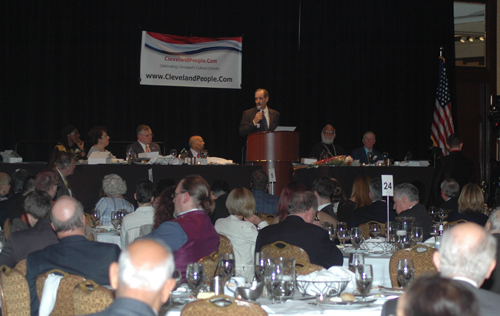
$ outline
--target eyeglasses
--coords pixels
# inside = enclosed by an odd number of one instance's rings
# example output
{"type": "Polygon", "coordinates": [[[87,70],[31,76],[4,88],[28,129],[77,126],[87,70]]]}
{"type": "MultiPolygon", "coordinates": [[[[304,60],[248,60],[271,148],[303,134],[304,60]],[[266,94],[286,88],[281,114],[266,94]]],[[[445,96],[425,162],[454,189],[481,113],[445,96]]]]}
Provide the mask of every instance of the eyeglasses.
{"type": "Polygon", "coordinates": [[[175,198],[177,195],[185,193],[186,192],[181,192],[177,193],[173,192],[175,193],[172,193],[171,198],[174,199],[175,199],[175,198]]]}
{"type": "Polygon", "coordinates": [[[327,134],[334,134],[334,132],[332,131],[325,131],[322,133],[327,134]]]}
{"type": "Polygon", "coordinates": [[[102,137],[101,135],[101,139],[108,137],[108,138],[111,136],[107,135],[103,135],[102,137]]]}
{"type": "Polygon", "coordinates": [[[75,132],[71,132],[70,135],[77,135],[81,134],[77,131],[73,131],[75,132]]]}

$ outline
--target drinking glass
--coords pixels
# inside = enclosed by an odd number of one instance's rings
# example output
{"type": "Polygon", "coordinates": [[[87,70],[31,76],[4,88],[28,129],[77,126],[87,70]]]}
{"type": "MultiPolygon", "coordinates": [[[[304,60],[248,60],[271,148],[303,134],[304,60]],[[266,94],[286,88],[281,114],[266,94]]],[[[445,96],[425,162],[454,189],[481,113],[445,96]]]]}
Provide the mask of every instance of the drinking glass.
{"type": "Polygon", "coordinates": [[[329,237],[332,242],[334,242],[337,236],[337,229],[335,225],[329,225],[328,229],[329,237]]]}
{"type": "Polygon", "coordinates": [[[278,300],[283,301],[281,300],[292,298],[295,292],[296,282],[295,259],[279,257],[277,258],[271,258],[267,261],[264,278],[266,287],[271,297],[273,304],[278,300]]]}
{"type": "Polygon", "coordinates": [[[181,284],[182,280],[182,275],[180,270],[174,270],[172,277],[173,278],[176,280],[176,285],[174,289],[174,290],[178,288],[181,284]]]}
{"type": "Polygon", "coordinates": [[[269,258],[268,254],[264,252],[256,252],[255,255],[255,275],[258,282],[263,282],[264,280],[265,266],[269,258]]]}
{"type": "Polygon", "coordinates": [[[372,163],[373,157],[373,155],[374,157],[373,152],[372,153],[371,151],[367,153],[368,164],[371,165],[372,163]]]}
{"type": "Polygon", "coordinates": [[[372,265],[368,264],[364,264],[362,265],[358,265],[356,269],[355,270],[355,276],[357,289],[359,293],[363,296],[363,301],[365,301],[367,296],[370,291],[373,280],[373,272],[372,265]]]}
{"type": "Polygon", "coordinates": [[[437,215],[441,220],[442,223],[448,216],[448,210],[439,209],[437,215]]]}
{"type": "Polygon", "coordinates": [[[219,255],[219,272],[221,277],[223,277],[226,281],[232,277],[235,273],[235,261],[234,254],[232,253],[223,253],[219,255]]]}
{"type": "Polygon", "coordinates": [[[203,159],[207,159],[208,157],[208,151],[206,150],[202,150],[200,154],[201,158],[203,159]]]}
{"type": "Polygon", "coordinates": [[[177,158],[177,149],[170,149],[169,154],[176,158],[177,158]]]}
{"type": "Polygon", "coordinates": [[[338,222],[337,225],[337,236],[340,242],[341,241],[343,245],[343,253],[345,250],[345,243],[350,237],[350,233],[347,228],[347,223],[343,222],[338,222]]]}
{"type": "Polygon", "coordinates": [[[98,209],[92,209],[91,212],[91,218],[92,222],[94,225],[94,227],[97,226],[101,217],[100,210],[98,209]]]}
{"type": "Polygon", "coordinates": [[[120,224],[119,213],[118,211],[112,211],[110,217],[111,215],[111,222],[113,226],[115,229],[116,230],[120,224]]]}
{"type": "Polygon", "coordinates": [[[349,263],[348,261],[349,266],[349,270],[350,270],[355,273],[356,267],[357,267],[364,264],[364,254],[362,253],[351,253],[349,256],[349,263]]]}
{"type": "Polygon", "coordinates": [[[413,260],[409,259],[401,259],[398,261],[397,276],[398,280],[402,287],[405,288],[413,281],[414,275],[414,264],[413,260]]]}
{"type": "Polygon", "coordinates": [[[421,227],[413,227],[411,231],[411,239],[415,244],[423,241],[423,228],[421,227]]]}
{"type": "Polygon", "coordinates": [[[355,249],[356,252],[360,247],[360,245],[363,239],[362,234],[362,233],[358,227],[352,227],[350,233],[350,239],[354,249],[355,249]]]}
{"type": "Polygon", "coordinates": [[[377,223],[370,223],[369,226],[369,231],[370,237],[375,238],[379,235],[381,234],[381,228],[379,224],[377,223]]]}
{"type": "Polygon", "coordinates": [[[428,211],[430,216],[433,221],[436,221],[437,212],[437,208],[435,206],[431,206],[428,211]]]}
{"type": "Polygon", "coordinates": [[[203,285],[205,277],[204,268],[203,264],[199,263],[189,263],[187,267],[186,273],[186,277],[187,283],[192,292],[194,297],[196,297],[200,288],[203,285]]]}
{"type": "Polygon", "coordinates": [[[434,236],[438,236],[440,234],[439,227],[441,225],[437,224],[433,224],[430,228],[430,235],[436,237],[434,236]]]}
{"type": "Polygon", "coordinates": [[[391,242],[395,242],[396,240],[397,223],[395,222],[389,222],[389,224],[386,228],[386,235],[389,236],[389,241],[391,242]]]}

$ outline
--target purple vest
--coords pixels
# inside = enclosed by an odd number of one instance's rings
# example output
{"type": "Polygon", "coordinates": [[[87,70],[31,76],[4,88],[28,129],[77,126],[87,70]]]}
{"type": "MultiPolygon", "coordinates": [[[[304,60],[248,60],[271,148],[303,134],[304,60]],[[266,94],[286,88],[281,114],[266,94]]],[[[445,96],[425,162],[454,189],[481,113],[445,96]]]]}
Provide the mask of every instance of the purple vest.
{"type": "Polygon", "coordinates": [[[182,227],[188,238],[187,242],[180,248],[174,252],[175,263],[176,269],[182,270],[183,282],[186,282],[185,276],[187,265],[190,263],[194,263],[203,257],[209,255],[213,252],[218,250],[219,237],[212,224],[208,215],[202,210],[198,211],[193,211],[180,216],[172,221],[177,223],[182,227]]]}

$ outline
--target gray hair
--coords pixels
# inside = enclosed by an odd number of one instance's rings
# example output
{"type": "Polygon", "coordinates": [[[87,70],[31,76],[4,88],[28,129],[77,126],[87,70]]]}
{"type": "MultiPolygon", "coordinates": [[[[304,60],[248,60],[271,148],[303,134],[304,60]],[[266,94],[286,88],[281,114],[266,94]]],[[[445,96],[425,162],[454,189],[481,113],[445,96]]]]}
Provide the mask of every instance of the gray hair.
{"type": "Polygon", "coordinates": [[[9,185],[11,181],[11,177],[6,173],[2,172],[0,172],[0,186],[7,185],[9,185]]]}
{"type": "MultiPolygon", "coordinates": [[[[68,220],[64,222],[58,220],[54,217],[52,211],[50,214],[50,218],[53,225],[55,233],[61,232],[70,231],[74,230],[78,228],[84,228],[85,226],[82,217],[84,213],[84,209],[82,204],[74,198],[74,212],[68,220]]],[[[62,196],[65,197],[67,196],[62,196]]]]}
{"type": "Polygon", "coordinates": [[[289,203],[288,208],[289,214],[295,214],[306,213],[311,207],[315,210],[317,210],[318,204],[317,200],[314,194],[308,191],[304,191],[302,192],[296,192],[292,197],[289,203]]]}
{"type": "Polygon", "coordinates": [[[163,247],[168,252],[168,256],[166,259],[155,266],[150,265],[146,265],[138,268],[133,265],[129,251],[127,249],[121,252],[118,263],[119,266],[118,273],[119,282],[124,285],[130,288],[139,289],[149,291],[159,291],[164,285],[167,280],[171,278],[175,267],[174,258],[171,248],[169,246],[158,240],[153,240],[163,247]]]}
{"type": "Polygon", "coordinates": [[[488,221],[490,224],[490,231],[500,231],[500,207],[498,207],[494,209],[494,210],[490,215],[488,221]]]}
{"type": "Polygon", "coordinates": [[[58,156],[56,161],[55,162],[55,166],[60,170],[62,170],[68,167],[71,167],[74,162],[75,157],[74,154],[73,154],[69,152],[60,152],[58,156]]]}
{"type": "Polygon", "coordinates": [[[450,229],[446,230],[442,236],[439,250],[441,275],[445,277],[463,276],[471,279],[480,285],[486,275],[491,264],[496,258],[496,239],[482,228],[485,232],[478,237],[478,241],[464,244],[463,239],[458,236],[456,232],[458,230],[450,229]]]}
{"type": "Polygon", "coordinates": [[[417,188],[412,184],[408,183],[403,183],[395,187],[394,194],[394,199],[396,199],[400,200],[403,196],[407,197],[409,202],[418,202],[419,200],[419,192],[417,188]]]}
{"type": "Polygon", "coordinates": [[[440,188],[444,191],[445,195],[449,197],[454,197],[459,195],[460,193],[460,187],[457,181],[451,178],[447,178],[442,181],[440,188]]]}
{"type": "Polygon", "coordinates": [[[103,182],[103,190],[106,195],[110,197],[114,196],[123,195],[125,194],[127,190],[126,181],[122,179],[119,175],[115,174],[109,174],[104,177],[103,182]]]}
{"type": "Polygon", "coordinates": [[[382,187],[381,180],[377,178],[375,178],[371,180],[369,184],[369,189],[372,196],[372,201],[375,201],[382,200],[382,187]]]}

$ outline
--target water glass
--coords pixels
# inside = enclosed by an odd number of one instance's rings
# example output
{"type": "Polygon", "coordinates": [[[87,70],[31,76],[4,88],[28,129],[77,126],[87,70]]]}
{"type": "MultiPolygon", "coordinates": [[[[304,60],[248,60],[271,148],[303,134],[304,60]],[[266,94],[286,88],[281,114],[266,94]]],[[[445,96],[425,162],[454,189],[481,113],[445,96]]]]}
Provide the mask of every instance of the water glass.
{"type": "Polygon", "coordinates": [[[265,269],[265,276],[264,274],[265,285],[271,297],[273,304],[278,300],[280,301],[293,298],[296,286],[296,282],[295,259],[279,257],[277,258],[270,258],[267,262],[265,269]]]}
{"type": "Polygon", "coordinates": [[[398,261],[397,276],[398,280],[402,287],[405,288],[413,281],[415,269],[414,268],[414,264],[413,260],[409,259],[401,259],[398,261]]]}
{"type": "Polygon", "coordinates": [[[430,235],[435,237],[436,236],[440,235],[440,228],[439,230],[440,224],[433,224],[430,228],[430,235]]]}
{"type": "Polygon", "coordinates": [[[110,217],[111,215],[111,222],[113,226],[115,229],[116,230],[120,224],[119,213],[118,211],[112,211],[110,217]]]}
{"type": "Polygon", "coordinates": [[[199,290],[203,284],[205,279],[204,266],[203,264],[199,263],[191,263],[187,265],[186,276],[186,280],[188,285],[192,292],[194,297],[196,297],[198,293],[199,290]]]}
{"type": "Polygon", "coordinates": [[[219,270],[220,276],[227,280],[234,276],[235,272],[235,258],[233,253],[223,253],[219,255],[219,270]]]}
{"type": "Polygon", "coordinates": [[[415,244],[417,243],[421,243],[423,240],[423,228],[421,227],[413,227],[411,231],[411,239],[415,244]]]}
{"type": "Polygon", "coordinates": [[[396,222],[389,222],[388,226],[386,228],[386,236],[388,236],[390,242],[396,242],[396,238],[397,224],[396,222]]]}
{"type": "Polygon", "coordinates": [[[169,154],[174,157],[177,158],[177,149],[170,149],[169,154]]]}
{"type": "Polygon", "coordinates": [[[372,285],[373,279],[373,272],[372,265],[368,264],[362,264],[364,265],[359,265],[355,270],[355,276],[357,289],[359,293],[363,296],[363,301],[365,301],[366,297],[370,291],[372,285]]]}
{"type": "Polygon", "coordinates": [[[379,235],[381,234],[381,229],[380,224],[376,223],[370,223],[369,226],[369,231],[370,237],[375,238],[379,235]]]}
{"type": "Polygon", "coordinates": [[[364,264],[364,254],[362,253],[351,253],[349,256],[349,270],[350,270],[355,273],[356,267],[357,267],[364,264]]]}
{"type": "Polygon", "coordinates": [[[363,239],[361,230],[357,227],[352,227],[350,233],[350,237],[351,243],[356,251],[360,248],[360,245],[363,239]]]}
{"type": "Polygon", "coordinates": [[[256,252],[255,255],[255,276],[258,282],[263,282],[264,280],[265,265],[269,258],[270,258],[268,254],[264,252],[256,252]]]}
{"type": "Polygon", "coordinates": [[[174,290],[178,288],[181,284],[182,280],[182,274],[180,270],[174,270],[172,277],[173,278],[176,280],[176,285],[174,289],[174,290]]]}
{"type": "Polygon", "coordinates": [[[101,219],[101,214],[99,209],[92,209],[91,212],[91,219],[94,226],[94,227],[98,225],[99,223],[100,217],[101,219]]]}

